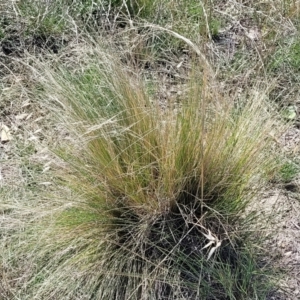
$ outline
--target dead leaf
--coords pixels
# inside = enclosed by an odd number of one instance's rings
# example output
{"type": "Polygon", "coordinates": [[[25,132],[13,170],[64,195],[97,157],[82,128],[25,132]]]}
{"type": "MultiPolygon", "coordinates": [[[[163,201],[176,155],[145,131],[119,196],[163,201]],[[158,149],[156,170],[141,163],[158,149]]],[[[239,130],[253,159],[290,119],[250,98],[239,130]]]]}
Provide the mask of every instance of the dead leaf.
{"type": "Polygon", "coordinates": [[[257,28],[254,28],[250,29],[247,33],[246,31],[246,36],[251,40],[253,40],[251,41],[259,40],[260,37],[260,33],[257,28]]]}
{"type": "Polygon", "coordinates": [[[15,117],[17,121],[18,120],[22,120],[24,119],[29,115],[26,113],[22,113],[24,114],[20,114],[15,117]]]}
{"type": "Polygon", "coordinates": [[[178,69],[182,66],[183,62],[182,60],[181,63],[180,61],[176,67],[178,69]]]}
{"type": "Polygon", "coordinates": [[[202,233],[207,239],[211,241],[215,241],[217,239],[212,235],[210,230],[208,230],[208,235],[207,235],[203,233],[202,233]]]}
{"type": "Polygon", "coordinates": [[[200,250],[206,249],[214,244],[215,244],[215,246],[211,248],[208,254],[207,260],[209,260],[213,254],[221,245],[221,241],[219,241],[217,237],[213,236],[210,230],[206,230],[208,231],[208,234],[201,233],[210,241],[200,250]]]}
{"type": "Polygon", "coordinates": [[[23,108],[30,105],[30,103],[31,105],[30,100],[25,100],[27,101],[23,102],[22,107],[23,108]]]}
{"type": "Polygon", "coordinates": [[[11,140],[12,140],[11,133],[10,135],[10,130],[6,125],[2,125],[0,128],[1,128],[0,131],[0,138],[1,142],[7,142],[11,140]]]}
{"type": "Polygon", "coordinates": [[[210,246],[215,243],[214,241],[210,241],[209,243],[204,246],[201,250],[208,248],[210,246]]]}
{"type": "Polygon", "coordinates": [[[26,120],[30,119],[32,117],[33,113],[30,113],[26,118],[26,120]]]}
{"type": "Polygon", "coordinates": [[[221,246],[221,242],[218,242],[215,247],[211,248],[211,250],[210,250],[208,255],[207,260],[209,260],[215,251],[221,246]]]}

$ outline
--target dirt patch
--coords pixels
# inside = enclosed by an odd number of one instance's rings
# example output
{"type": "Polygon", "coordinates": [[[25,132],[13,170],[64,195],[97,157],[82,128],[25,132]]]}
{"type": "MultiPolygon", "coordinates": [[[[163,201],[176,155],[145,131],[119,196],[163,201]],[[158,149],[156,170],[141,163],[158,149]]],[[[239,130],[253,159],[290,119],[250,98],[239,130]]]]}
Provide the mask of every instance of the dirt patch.
{"type": "Polygon", "coordinates": [[[259,209],[263,215],[271,215],[270,224],[269,223],[272,233],[272,238],[267,242],[265,246],[267,249],[273,266],[284,271],[284,275],[281,280],[281,284],[286,292],[286,293],[272,297],[269,299],[295,300],[299,299],[300,295],[300,223],[300,203],[298,199],[295,199],[294,195],[290,193],[279,189],[266,193],[266,195],[259,204],[259,209]]]}

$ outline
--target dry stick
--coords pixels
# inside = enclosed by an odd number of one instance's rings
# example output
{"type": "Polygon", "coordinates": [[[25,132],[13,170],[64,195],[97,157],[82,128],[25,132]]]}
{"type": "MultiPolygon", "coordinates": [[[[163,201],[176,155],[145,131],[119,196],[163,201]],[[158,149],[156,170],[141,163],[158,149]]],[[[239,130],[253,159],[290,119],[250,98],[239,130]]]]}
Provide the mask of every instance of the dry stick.
{"type": "MultiPolygon", "coordinates": [[[[200,1],[201,6],[203,10],[203,13],[205,18],[206,28],[209,39],[210,40],[212,40],[212,38],[209,25],[210,16],[209,19],[205,9],[204,4],[203,5],[202,1],[200,1]]],[[[205,4],[206,6],[206,3],[205,4]]]]}
{"type": "MultiPolygon", "coordinates": [[[[204,88],[202,91],[201,104],[201,108],[203,112],[201,115],[201,136],[202,134],[201,143],[201,188],[201,214],[203,211],[204,191],[204,146],[204,137],[205,131],[204,133],[205,119],[206,108],[205,105],[205,100],[207,96],[206,93],[206,88],[207,82],[205,74],[203,77],[203,84],[204,88]]],[[[206,73],[205,71],[204,69],[204,73],[206,73]]]]}

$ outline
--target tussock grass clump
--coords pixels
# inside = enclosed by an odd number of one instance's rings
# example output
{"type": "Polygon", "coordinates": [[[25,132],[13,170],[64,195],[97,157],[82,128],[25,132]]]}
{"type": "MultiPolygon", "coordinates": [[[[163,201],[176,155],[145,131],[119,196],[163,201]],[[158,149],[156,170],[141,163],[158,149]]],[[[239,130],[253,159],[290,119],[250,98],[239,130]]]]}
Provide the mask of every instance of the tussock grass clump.
{"type": "Polygon", "coordinates": [[[75,68],[59,66],[53,69],[43,66],[43,71],[39,74],[40,98],[58,117],[58,125],[68,132],[57,153],[66,163],[60,172],[61,177],[72,191],[72,196],[62,202],[61,209],[56,208],[51,214],[51,222],[45,217],[30,233],[31,243],[18,251],[25,252],[31,264],[28,279],[18,290],[29,296],[35,295],[36,299],[233,299],[264,298],[271,289],[271,283],[249,244],[249,232],[245,229],[254,218],[247,217],[245,209],[273,170],[274,164],[269,151],[276,120],[263,95],[256,93],[252,99],[238,103],[229,98],[222,97],[209,85],[208,76],[196,70],[191,74],[189,92],[176,111],[161,108],[159,103],[151,102],[140,78],[110,55],[98,47],[93,47],[75,68]],[[47,230],[42,229],[47,223],[47,230]]]}

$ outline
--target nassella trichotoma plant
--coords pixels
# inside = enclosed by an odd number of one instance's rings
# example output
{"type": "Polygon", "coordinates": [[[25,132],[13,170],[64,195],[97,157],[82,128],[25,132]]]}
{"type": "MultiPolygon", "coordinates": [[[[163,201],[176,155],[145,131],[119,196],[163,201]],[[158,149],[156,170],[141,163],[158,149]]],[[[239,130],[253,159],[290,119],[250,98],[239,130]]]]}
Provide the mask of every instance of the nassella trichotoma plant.
{"type": "Polygon", "coordinates": [[[242,237],[242,230],[246,221],[244,210],[259,190],[274,168],[274,161],[270,152],[277,121],[263,93],[255,93],[253,97],[241,102],[219,93],[201,70],[191,72],[189,91],[176,110],[161,107],[159,102],[151,100],[141,79],[131,70],[106,51],[95,45],[86,54],[78,66],[59,65],[53,69],[45,65],[37,71],[39,84],[43,87],[36,95],[47,106],[56,119],[55,124],[59,129],[63,128],[66,134],[61,136],[59,149],[55,150],[64,163],[58,183],[64,182],[72,192],[72,196],[62,201],[68,202],[55,215],[54,220],[43,239],[38,239],[34,247],[36,270],[24,289],[42,298],[56,299],[60,297],[67,299],[177,299],[184,297],[207,299],[219,298],[239,299],[265,293],[268,289],[261,279],[263,275],[242,237]],[[229,278],[230,286],[224,278],[229,278]]]}

